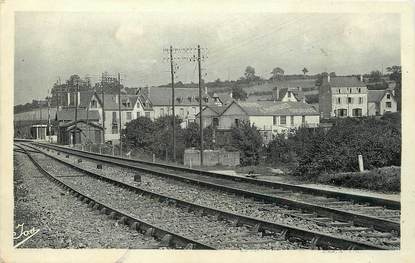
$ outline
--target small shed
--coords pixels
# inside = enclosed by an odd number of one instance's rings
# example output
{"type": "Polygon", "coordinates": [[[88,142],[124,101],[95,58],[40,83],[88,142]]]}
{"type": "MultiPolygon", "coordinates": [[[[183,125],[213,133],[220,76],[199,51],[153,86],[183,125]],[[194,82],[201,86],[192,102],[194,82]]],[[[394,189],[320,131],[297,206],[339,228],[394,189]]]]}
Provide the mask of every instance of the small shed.
{"type": "Polygon", "coordinates": [[[87,122],[83,120],[80,120],[75,123],[75,121],[67,122],[59,124],[58,143],[63,144],[73,144],[74,142],[77,144],[87,144],[85,143],[100,144],[102,141],[102,135],[103,129],[101,124],[94,122],[87,122]]]}

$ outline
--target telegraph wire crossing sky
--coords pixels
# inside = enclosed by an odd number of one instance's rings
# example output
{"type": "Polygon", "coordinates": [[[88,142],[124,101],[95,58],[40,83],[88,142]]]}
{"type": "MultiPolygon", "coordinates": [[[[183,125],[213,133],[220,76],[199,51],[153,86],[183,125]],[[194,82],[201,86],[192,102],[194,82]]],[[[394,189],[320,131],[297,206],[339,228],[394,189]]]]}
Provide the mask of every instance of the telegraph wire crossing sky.
{"type": "MultiPolygon", "coordinates": [[[[33,98],[46,98],[47,92],[59,76],[63,82],[73,74],[78,74],[82,77],[88,74],[93,82],[98,81],[101,73],[106,71],[110,73],[122,72],[123,84],[130,87],[166,84],[170,82],[169,63],[162,60],[167,54],[162,50],[171,46],[178,48],[195,48],[199,43],[202,48],[207,48],[207,59],[201,64],[204,71],[203,78],[207,81],[233,79],[239,79],[248,65],[253,66],[260,77],[269,78],[271,70],[275,67],[281,67],[288,74],[302,74],[301,70],[305,66],[311,75],[325,71],[335,72],[339,75],[366,73],[393,65],[400,65],[400,16],[392,14],[290,14],[266,13],[239,13],[213,14],[202,16],[190,13],[79,13],[17,12],[15,20],[15,105],[30,102],[33,98]]],[[[197,82],[196,63],[179,61],[176,81],[189,82],[197,82]]]]}

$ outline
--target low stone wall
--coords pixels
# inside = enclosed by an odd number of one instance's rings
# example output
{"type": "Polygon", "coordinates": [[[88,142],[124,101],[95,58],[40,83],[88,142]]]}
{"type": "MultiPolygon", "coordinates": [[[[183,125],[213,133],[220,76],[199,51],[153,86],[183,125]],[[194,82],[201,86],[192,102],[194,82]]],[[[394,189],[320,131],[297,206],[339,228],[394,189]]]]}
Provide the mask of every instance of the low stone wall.
{"type": "MultiPolygon", "coordinates": [[[[228,152],[224,150],[205,150],[204,153],[204,163],[203,161],[204,166],[214,166],[219,165],[232,166],[236,166],[240,164],[240,152],[228,152]]],[[[200,166],[200,151],[193,149],[186,149],[184,153],[184,165],[189,166],[200,166]]]]}

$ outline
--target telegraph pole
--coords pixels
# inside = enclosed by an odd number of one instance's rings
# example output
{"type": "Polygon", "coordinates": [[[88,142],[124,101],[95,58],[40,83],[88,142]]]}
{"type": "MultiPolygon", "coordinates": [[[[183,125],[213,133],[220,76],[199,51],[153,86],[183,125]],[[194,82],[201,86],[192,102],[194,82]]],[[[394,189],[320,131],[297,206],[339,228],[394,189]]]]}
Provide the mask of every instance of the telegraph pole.
{"type": "Polygon", "coordinates": [[[122,156],[122,146],[121,129],[122,129],[121,126],[121,85],[120,81],[121,81],[120,77],[120,73],[118,73],[118,87],[119,85],[118,94],[118,100],[119,118],[119,130],[120,148],[120,156],[122,156]]]}
{"type": "Polygon", "coordinates": [[[199,113],[200,131],[200,165],[203,166],[203,130],[202,111],[202,86],[201,67],[201,58],[200,45],[198,45],[198,59],[197,57],[198,62],[199,80],[198,84],[199,92],[199,113]]]}
{"type": "Polygon", "coordinates": [[[101,89],[102,97],[102,116],[103,126],[102,143],[105,143],[105,116],[104,99],[104,88],[103,77],[102,77],[101,81],[102,91],[101,89]]]}
{"type": "Polygon", "coordinates": [[[47,132],[49,135],[49,142],[51,142],[51,137],[50,122],[50,100],[49,89],[48,91],[47,103],[48,109],[48,117],[47,132]]]}
{"type": "Polygon", "coordinates": [[[76,88],[75,105],[75,123],[74,138],[73,143],[75,146],[76,142],[77,125],[77,121],[78,115],[77,117],[78,111],[78,97],[79,87],[79,83],[77,80],[76,88]]]}
{"type": "Polygon", "coordinates": [[[172,122],[173,128],[172,134],[173,138],[173,162],[176,162],[176,147],[175,128],[176,130],[175,121],[175,102],[174,83],[174,78],[173,59],[173,49],[171,45],[170,48],[170,56],[171,74],[171,79],[172,97],[172,106],[173,124],[172,122]]]}

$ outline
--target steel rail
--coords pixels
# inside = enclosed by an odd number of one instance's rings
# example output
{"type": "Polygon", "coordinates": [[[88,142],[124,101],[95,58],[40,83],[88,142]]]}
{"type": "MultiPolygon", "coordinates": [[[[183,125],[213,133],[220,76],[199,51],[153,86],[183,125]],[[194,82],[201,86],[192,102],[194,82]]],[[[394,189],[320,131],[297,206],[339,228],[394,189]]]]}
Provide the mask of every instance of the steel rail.
{"type": "Polygon", "coordinates": [[[133,192],[153,197],[161,202],[166,201],[181,207],[186,207],[191,210],[196,210],[203,214],[211,214],[216,216],[218,220],[225,219],[241,225],[248,225],[252,227],[257,231],[269,231],[275,233],[283,233],[283,237],[288,240],[291,238],[298,239],[310,242],[315,246],[319,246],[325,248],[354,249],[365,250],[369,249],[374,250],[388,250],[389,248],[364,242],[355,241],[331,235],[308,230],[279,223],[276,223],[234,213],[189,202],[178,198],[172,197],[157,193],[151,192],[141,188],[127,184],[123,182],[103,176],[76,166],[46,153],[40,150],[39,153],[43,154],[71,168],[87,174],[98,179],[115,185],[129,190],[133,192]]]}
{"type": "MultiPolygon", "coordinates": [[[[400,224],[390,220],[382,219],[371,216],[345,211],[338,209],[323,206],[276,196],[273,196],[257,192],[241,189],[219,184],[196,179],[165,172],[151,170],[147,168],[138,167],[124,162],[129,160],[128,159],[124,159],[116,161],[112,160],[105,155],[95,155],[91,156],[89,152],[79,151],[64,148],[64,150],[58,147],[59,151],[65,152],[71,154],[100,162],[105,162],[151,174],[164,177],[177,179],[185,182],[189,182],[204,186],[238,194],[243,196],[250,197],[267,202],[274,203],[281,205],[287,205],[294,208],[301,209],[307,212],[312,213],[316,212],[320,216],[333,218],[335,220],[346,222],[352,222],[357,226],[363,226],[373,228],[380,231],[392,232],[392,231],[400,233],[400,224]]],[[[47,148],[54,148],[49,145],[40,144],[40,146],[47,148]]],[[[33,146],[27,146],[35,149],[33,146]]]]}
{"type": "Polygon", "coordinates": [[[53,145],[46,143],[41,143],[33,142],[40,146],[58,149],[65,152],[78,153],[85,155],[86,154],[90,156],[98,156],[131,163],[148,165],[158,167],[207,176],[235,181],[250,183],[258,185],[280,188],[314,195],[331,197],[346,201],[352,201],[360,203],[368,203],[375,206],[382,206],[389,209],[400,210],[401,206],[400,202],[392,200],[356,194],[345,193],[321,189],[317,189],[304,186],[295,185],[286,183],[276,182],[251,178],[239,177],[196,169],[173,165],[134,159],[129,159],[110,155],[84,151],[80,150],[57,145],[53,145]]]}
{"type": "MultiPolygon", "coordinates": [[[[144,221],[124,212],[110,206],[102,203],[92,198],[70,186],[47,171],[37,162],[25,148],[18,145],[19,148],[22,149],[39,171],[61,187],[67,190],[81,201],[87,204],[92,208],[108,215],[112,215],[112,219],[119,219],[118,221],[123,224],[130,226],[131,229],[139,231],[143,233],[150,233],[155,239],[161,240],[160,247],[182,248],[191,249],[199,249],[212,250],[216,248],[169,231],[144,221]]],[[[39,153],[43,153],[40,150],[39,153]]]]}

